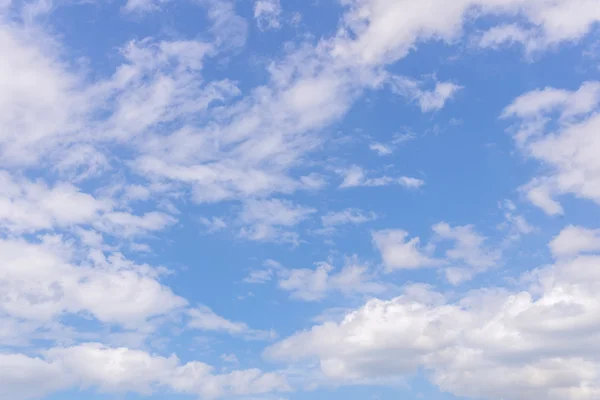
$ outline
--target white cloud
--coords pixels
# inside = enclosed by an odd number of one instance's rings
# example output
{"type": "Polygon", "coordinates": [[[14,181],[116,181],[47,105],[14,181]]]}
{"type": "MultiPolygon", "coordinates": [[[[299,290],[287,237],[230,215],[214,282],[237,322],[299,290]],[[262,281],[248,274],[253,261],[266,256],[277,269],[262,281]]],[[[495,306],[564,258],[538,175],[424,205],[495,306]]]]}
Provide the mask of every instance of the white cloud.
{"type": "Polygon", "coordinates": [[[233,322],[222,317],[213,312],[211,309],[205,306],[200,306],[187,311],[190,318],[188,325],[193,328],[202,330],[213,331],[223,331],[232,334],[240,334],[248,332],[249,330],[248,326],[244,323],[238,322],[233,322]]]}
{"type": "Polygon", "coordinates": [[[210,232],[214,232],[222,230],[226,228],[227,228],[228,224],[226,223],[224,219],[217,217],[208,218],[204,217],[200,217],[199,220],[201,224],[205,226],[208,230],[210,232]]]}
{"type": "Polygon", "coordinates": [[[275,332],[260,331],[249,328],[248,325],[242,322],[237,322],[229,320],[217,314],[207,306],[200,306],[188,310],[187,313],[189,318],[188,325],[191,328],[206,331],[224,332],[231,335],[240,336],[250,339],[267,339],[275,337],[275,332]]]}
{"type": "Polygon", "coordinates": [[[280,21],[281,7],[280,0],[256,0],[254,4],[254,17],[260,30],[265,30],[278,29],[281,25],[280,21]]]}
{"type": "MultiPolygon", "coordinates": [[[[299,178],[293,173],[323,141],[322,129],[344,115],[364,88],[380,88],[386,80],[385,66],[405,56],[417,43],[430,39],[450,41],[459,37],[464,20],[475,7],[481,16],[514,15],[537,27],[548,44],[581,38],[599,18],[596,0],[581,0],[575,8],[570,0],[545,1],[511,0],[428,0],[413,8],[393,0],[348,0],[336,34],[313,43],[304,43],[269,64],[267,82],[244,93],[230,80],[211,81],[202,74],[206,60],[245,44],[247,26],[230,1],[201,1],[208,11],[210,43],[198,40],[159,41],[147,38],[124,45],[114,73],[86,74],[85,68],[64,61],[73,55],[35,21],[49,9],[47,0],[27,5],[25,23],[8,19],[22,10],[0,15],[0,52],[9,56],[0,58],[0,126],[0,157],[2,168],[15,168],[48,180],[25,179],[8,173],[2,177],[0,219],[7,237],[0,238],[0,336],[3,344],[26,344],[61,332],[60,342],[84,335],[75,326],[65,325],[70,318],[91,318],[105,329],[125,330],[123,336],[146,336],[158,319],[182,312],[188,303],[159,282],[164,269],[131,262],[103,242],[103,235],[125,237],[159,230],[176,222],[170,215],[149,210],[137,213],[110,196],[87,193],[73,183],[98,177],[111,182],[115,175],[137,173],[136,179],[149,180],[148,191],[139,191],[127,200],[150,199],[158,193],[167,197],[163,205],[190,193],[195,202],[242,201],[243,233],[252,238],[298,240],[291,229],[314,211],[298,205],[259,198],[322,187],[325,181],[309,171],[299,178]]],[[[5,353],[1,355],[0,391],[14,398],[34,398],[63,388],[91,386],[111,392],[129,391],[150,392],[159,389],[205,397],[248,395],[288,389],[282,376],[249,369],[216,376],[208,365],[152,355],[139,350],[94,344],[38,351],[40,358],[5,353]]],[[[512,348],[540,343],[529,336],[534,329],[554,329],[547,343],[564,345],[556,340],[556,321],[594,327],[591,316],[597,315],[594,279],[595,258],[575,258],[583,267],[543,279],[544,292],[522,302],[518,294],[487,311],[499,317],[485,319],[486,325],[469,325],[479,341],[462,340],[447,352],[468,349],[461,355],[479,354],[503,346],[514,337],[526,338],[512,348]],[[512,319],[523,305],[544,318],[512,319]],[[573,272],[587,278],[577,288],[555,283],[572,279],[573,272]],[[488,330],[500,325],[501,334],[494,336],[488,330]]],[[[593,84],[573,95],[545,92],[562,111],[560,134],[554,136],[531,130],[545,119],[508,111],[526,120],[529,133],[520,135],[531,155],[556,167],[559,172],[528,192],[551,211],[561,206],[551,196],[565,192],[597,200],[594,163],[597,146],[590,140],[598,125],[593,117],[577,120],[598,106],[593,84]]],[[[520,383],[509,387],[504,396],[544,398],[544,371],[557,371],[563,388],[549,394],[557,398],[597,396],[596,367],[588,352],[553,353],[564,348],[555,345],[541,354],[555,354],[515,370],[500,364],[495,357],[480,358],[476,377],[484,389],[465,384],[455,365],[435,377],[442,387],[493,397],[504,388],[501,377],[520,383]],[[589,382],[588,389],[568,385],[576,380],[589,382]]],[[[398,346],[393,316],[414,311],[418,321],[405,344],[416,342],[418,351],[431,346],[427,340],[420,342],[418,327],[427,328],[425,340],[446,322],[430,325],[421,321],[458,310],[453,324],[485,313],[437,303],[424,307],[432,312],[424,318],[417,315],[423,300],[410,295],[412,310],[403,310],[402,300],[376,304],[368,311],[391,317],[376,321],[373,337],[390,332],[398,346]]],[[[360,265],[327,273],[325,291],[372,293],[378,290],[360,265]]],[[[401,234],[391,243],[409,256],[383,250],[383,258],[398,267],[422,264],[424,256],[416,243],[401,234]]],[[[457,89],[452,84],[440,83],[433,91],[413,90],[413,97],[423,110],[440,109],[457,89]]],[[[424,183],[416,178],[370,177],[354,171],[348,186],[381,186],[391,184],[418,187],[424,183]]],[[[374,360],[365,356],[354,363],[332,356],[321,365],[332,375],[345,369],[360,377],[356,370],[378,371],[358,364],[374,360]]],[[[306,273],[307,280],[286,278],[291,292],[320,296],[320,280],[306,273]]],[[[203,325],[233,331],[242,324],[212,314],[203,325]]],[[[160,5],[162,1],[128,0],[125,9],[144,11],[160,5]]],[[[453,258],[467,262],[474,258],[459,244],[453,258]]],[[[537,116],[551,108],[533,107],[537,116]]],[[[565,335],[578,340],[577,333],[570,329],[565,335]]],[[[444,330],[450,339],[457,325],[444,330]]],[[[353,335],[354,345],[366,336],[353,335]]]]}
{"type": "Polygon", "coordinates": [[[343,225],[360,225],[377,219],[378,215],[373,212],[366,213],[359,209],[350,208],[336,212],[330,212],[320,218],[323,228],[319,229],[316,233],[325,234],[333,234],[337,228],[343,225]]]}
{"type": "Polygon", "coordinates": [[[524,235],[532,233],[537,229],[529,224],[523,216],[518,214],[516,205],[511,200],[506,200],[500,205],[504,213],[504,221],[498,225],[499,228],[507,230],[508,235],[506,239],[506,243],[518,240],[524,235]]]}
{"type": "Polygon", "coordinates": [[[348,188],[365,186],[366,187],[377,187],[397,184],[405,187],[409,189],[415,189],[422,186],[426,183],[419,179],[411,177],[403,176],[395,178],[394,177],[384,176],[373,178],[368,178],[366,172],[360,167],[356,165],[352,165],[352,166],[338,172],[344,177],[343,181],[339,187],[342,188],[348,188]]]}
{"type": "Polygon", "coordinates": [[[392,140],[387,143],[374,142],[369,145],[370,150],[377,152],[379,156],[384,156],[391,155],[399,145],[416,138],[416,134],[410,133],[400,133],[394,134],[392,140]]]}
{"type": "Polygon", "coordinates": [[[286,269],[280,263],[271,259],[267,259],[263,264],[264,268],[260,269],[256,269],[250,272],[250,273],[244,280],[245,283],[258,284],[263,284],[273,279],[276,273],[279,273],[286,269]]]}
{"type": "Polygon", "coordinates": [[[225,363],[239,364],[239,361],[236,355],[232,353],[221,354],[221,358],[225,363]]]}
{"type": "Polygon", "coordinates": [[[227,396],[255,395],[278,391],[286,391],[290,389],[285,377],[274,373],[265,373],[257,369],[238,370],[225,374],[214,374],[211,366],[197,361],[193,361],[183,364],[173,355],[168,358],[129,348],[113,348],[97,343],[86,343],[71,347],[58,347],[45,351],[42,358],[33,358],[17,354],[0,354],[0,365],[11,367],[0,378],[0,387],[3,393],[11,394],[11,399],[22,400],[38,398],[72,386],[91,387],[107,393],[136,393],[150,395],[164,388],[175,393],[194,395],[204,399],[210,399],[227,396]],[[19,374],[9,373],[17,370],[19,374]]]}
{"type": "Polygon", "coordinates": [[[4,395],[11,399],[20,400],[29,400],[38,399],[50,393],[67,388],[72,383],[70,378],[64,374],[59,366],[51,364],[39,358],[33,358],[20,354],[0,354],[0,368],[3,372],[0,378],[0,389],[4,395]]]}
{"type": "Polygon", "coordinates": [[[567,41],[574,41],[589,33],[595,23],[600,20],[600,15],[595,0],[579,0],[577,10],[572,9],[572,0],[543,1],[517,0],[460,0],[449,2],[442,0],[429,0],[420,7],[414,7],[407,11],[404,3],[391,0],[350,0],[345,3],[350,7],[345,16],[345,32],[340,33],[341,38],[334,48],[334,53],[345,60],[359,60],[364,65],[375,65],[389,62],[404,57],[417,42],[435,39],[451,42],[461,37],[463,24],[473,9],[477,9],[479,17],[488,15],[502,17],[506,16],[521,17],[525,25],[533,25],[538,29],[541,43],[548,46],[567,41]],[[430,13],[432,9],[438,10],[435,14],[430,13]],[[351,41],[352,34],[357,36],[351,41]]]}
{"type": "Polygon", "coordinates": [[[393,153],[393,151],[391,147],[383,144],[381,143],[376,142],[370,144],[369,147],[371,150],[375,151],[381,156],[389,155],[393,153]]]}
{"type": "Polygon", "coordinates": [[[109,233],[116,236],[129,237],[160,230],[172,224],[176,221],[172,216],[159,212],[150,212],[141,216],[134,215],[127,212],[115,210],[116,202],[110,198],[96,198],[67,183],[58,183],[53,187],[49,187],[41,180],[33,182],[25,179],[15,179],[5,171],[0,171],[0,219],[3,223],[3,229],[13,233],[28,233],[56,228],[70,228],[83,225],[90,225],[103,232],[109,233]]]}
{"type": "Polygon", "coordinates": [[[239,233],[244,237],[254,240],[263,240],[286,241],[297,242],[298,235],[295,232],[287,231],[283,228],[290,228],[298,224],[317,211],[314,209],[296,205],[289,201],[277,199],[271,199],[269,200],[249,200],[245,202],[238,218],[240,223],[245,225],[239,233]]]}
{"type": "Polygon", "coordinates": [[[124,10],[128,12],[145,12],[154,11],[158,9],[160,5],[169,1],[170,0],[127,0],[124,10]]]}
{"type": "Polygon", "coordinates": [[[435,240],[422,248],[419,237],[410,238],[407,231],[395,229],[376,231],[372,233],[373,244],[379,252],[384,266],[387,272],[404,269],[413,269],[429,267],[445,267],[446,277],[451,283],[456,285],[472,278],[475,274],[483,272],[497,265],[501,255],[500,251],[491,249],[485,246],[486,238],[477,233],[472,225],[452,227],[446,223],[442,222],[432,226],[435,240]],[[454,241],[453,246],[446,250],[443,257],[434,257],[435,241],[454,241]]]}
{"type": "Polygon", "coordinates": [[[524,275],[530,286],[513,291],[491,288],[470,293],[453,303],[431,290],[407,291],[401,296],[391,300],[370,300],[365,306],[347,314],[340,323],[328,322],[296,334],[267,349],[266,355],[272,359],[294,362],[316,358],[323,381],[350,384],[375,382],[382,379],[401,379],[411,376],[421,369],[427,370],[431,381],[442,390],[460,397],[472,398],[529,400],[533,398],[575,400],[596,398],[600,393],[600,358],[595,346],[600,328],[600,303],[597,295],[600,279],[597,266],[600,260],[597,256],[580,256],[524,275]]]}
{"type": "Polygon", "coordinates": [[[0,286],[3,300],[0,304],[0,315],[4,318],[13,318],[23,322],[22,329],[8,334],[27,339],[32,331],[38,329],[42,331],[63,317],[79,315],[87,316],[107,326],[117,325],[129,330],[147,331],[153,318],[172,314],[186,306],[187,302],[157,281],[164,270],[146,265],[139,265],[127,260],[119,253],[104,254],[94,249],[78,249],[73,243],[65,242],[59,236],[45,236],[40,243],[29,243],[21,239],[0,239],[0,256],[3,267],[0,271],[0,286]]]}
{"type": "Polygon", "coordinates": [[[404,77],[395,76],[390,81],[392,90],[396,93],[407,97],[418,104],[422,112],[427,112],[436,111],[442,109],[448,100],[452,98],[458,90],[462,89],[462,86],[449,82],[436,82],[434,90],[428,91],[420,88],[424,83],[404,77]]]}
{"type": "Polygon", "coordinates": [[[449,281],[453,284],[459,284],[466,280],[471,279],[475,274],[483,272],[497,265],[501,255],[500,251],[489,249],[485,245],[486,238],[475,231],[474,227],[469,225],[463,226],[452,227],[446,223],[441,222],[433,226],[433,230],[438,237],[444,240],[451,240],[455,242],[454,246],[445,252],[446,259],[453,265],[446,270],[446,274],[449,281]]]}
{"type": "Polygon", "coordinates": [[[280,288],[290,292],[290,297],[305,301],[318,301],[323,299],[329,294],[333,292],[339,292],[346,295],[357,294],[379,294],[385,292],[388,288],[383,284],[376,282],[372,274],[366,265],[361,265],[355,258],[346,259],[346,265],[338,272],[334,272],[334,267],[330,264],[326,262],[316,263],[315,269],[293,269],[281,272],[278,284],[280,288]]]}
{"type": "Polygon", "coordinates": [[[558,236],[553,239],[549,245],[552,254],[556,257],[575,256],[582,253],[593,252],[600,252],[600,230],[589,229],[572,225],[563,229],[558,236]]]}
{"type": "Polygon", "coordinates": [[[420,249],[420,239],[417,237],[409,239],[408,232],[401,230],[384,230],[374,232],[372,236],[374,244],[380,252],[383,263],[387,271],[391,271],[401,269],[412,269],[439,265],[441,261],[430,257],[429,253],[431,249],[420,249]]]}
{"type": "Polygon", "coordinates": [[[586,198],[600,204],[600,159],[596,156],[600,150],[600,140],[595,133],[600,127],[600,117],[596,112],[600,103],[600,82],[585,82],[578,90],[573,92],[551,88],[529,92],[519,97],[503,111],[503,118],[516,117],[520,119],[514,136],[517,143],[524,154],[549,166],[551,170],[547,175],[535,178],[523,188],[529,200],[550,215],[563,214],[563,207],[554,197],[563,194],[572,194],[581,198],[586,198]],[[549,128],[549,123],[557,113],[556,128],[549,128]]]}

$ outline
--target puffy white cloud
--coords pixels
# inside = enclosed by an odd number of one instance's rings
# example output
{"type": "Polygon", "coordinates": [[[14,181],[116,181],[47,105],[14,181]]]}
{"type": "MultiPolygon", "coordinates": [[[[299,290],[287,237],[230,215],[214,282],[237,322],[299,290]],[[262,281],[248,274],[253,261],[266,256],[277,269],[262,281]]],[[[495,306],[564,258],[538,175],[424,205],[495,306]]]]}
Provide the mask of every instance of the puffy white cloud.
{"type": "Polygon", "coordinates": [[[0,368],[3,372],[0,378],[0,389],[4,395],[16,400],[23,400],[38,399],[48,394],[65,388],[72,384],[72,380],[62,372],[60,367],[49,363],[39,358],[33,358],[20,354],[0,354],[0,368]]]}
{"type": "Polygon", "coordinates": [[[430,256],[431,249],[421,249],[420,244],[420,239],[417,237],[409,239],[408,232],[401,230],[384,230],[374,232],[372,236],[374,244],[380,252],[384,266],[389,271],[400,269],[410,269],[435,266],[441,264],[441,260],[436,260],[430,256]]]}
{"type": "Polygon", "coordinates": [[[404,269],[412,269],[428,267],[445,267],[446,276],[449,282],[456,285],[470,279],[475,275],[495,266],[500,260],[501,254],[499,250],[492,249],[485,246],[485,238],[475,231],[474,227],[469,225],[453,227],[444,222],[440,222],[432,227],[434,235],[432,242],[422,248],[419,237],[409,238],[409,233],[403,230],[393,229],[372,232],[373,243],[381,255],[384,266],[387,272],[404,269]],[[435,257],[435,244],[439,241],[451,241],[455,243],[444,252],[444,256],[435,257]]]}
{"type": "Polygon", "coordinates": [[[551,168],[547,175],[538,177],[523,187],[529,200],[550,215],[563,214],[563,207],[554,197],[563,194],[572,194],[581,198],[586,198],[600,204],[600,159],[596,156],[600,150],[600,140],[596,133],[600,127],[600,117],[597,112],[600,101],[600,82],[586,82],[576,91],[569,91],[552,88],[547,88],[526,93],[518,98],[504,110],[503,117],[518,117],[520,121],[514,136],[523,153],[546,164],[551,168]],[[559,115],[556,119],[556,128],[549,128],[549,122],[554,120],[553,115],[559,115]]]}
{"type": "Polygon", "coordinates": [[[411,376],[423,367],[431,379],[440,389],[456,395],[471,398],[527,400],[533,398],[578,400],[595,398],[600,392],[600,356],[594,345],[600,337],[600,303],[596,294],[600,287],[599,258],[595,256],[579,256],[529,273],[523,277],[529,284],[521,290],[488,289],[473,292],[454,302],[428,289],[406,290],[404,294],[391,300],[370,300],[365,306],[347,314],[341,322],[328,322],[296,334],[268,348],[266,354],[268,358],[293,362],[315,358],[325,380],[347,384],[365,383],[385,379],[399,379],[411,376]]]}
{"type": "Polygon", "coordinates": [[[596,252],[600,251],[600,230],[589,229],[572,225],[563,229],[558,236],[551,241],[549,246],[552,253],[555,257],[574,256],[586,252],[596,252]]]}
{"type": "Polygon", "coordinates": [[[37,327],[41,327],[61,316],[69,314],[75,315],[80,314],[88,315],[105,324],[117,324],[127,328],[136,329],[144,327],[152,317],[168,314],[186,305],[186,301],[161,284],[158,280],[161,270],[145,265],[138,265],[127,260],[117,253],[108,256],[93,250],[80,262],[82,256],[74,245],[62,242],[61,238],[56,236],[47,236],[39,243],[30,243],[20,239],[0,239],[0,256],[3,267],[0,271],[0,285],[1,291],[0,314],[35,323],[37,327]]]}
{"type": "Polygon", "coordinates": [[[600,16],[595,0],[579,0],[574,10],[572,0],[459,0],[451,2],[440,0],[428,0],[408,9],[406,2],[391,0],[347,0],[348,11],[344,17],[346,31],[339,34],[341,38],[334,44],[334,54],[348,62],[358,59],[364,65],[374,65],[390,62],[405,56],[416,43],[432,39],[451,41],[461,37],[464,20],[476,9],[478,16],[492,15],[500,17],[516,15],[523,18],[524,27],[535,26],[540,49],[566,41],[574,41],[589,33],[595,23],[600,20],[600,16]],[[349,38],[353,36],[349,32],[356,36],[354,40],[349,38]]]}
{"type": "Polygon", "coordinates": [[[11,394],[14,400],[23,400],[36,398],[73,386],[90,387],[109,393],[136,393],[148,395],[164,390],[182,394],[196,395],[203,399],[211,399],[221,397],[260,394],[276,391],[288,391],[290,388],[284,376],[274,373],[265,373],[257,369],[236,370],[226,374],[214,374],[212,366],[196,361],[181,364],[176,356],[164,357],[137,350],[122,347],[114,348],[96,343],[85,343],[71,347],[58,347],[45,351],[42,358],[32,358],[18,354],[0,354],[0,365],[10,367],[0,379],[0,387],[3,393],[11,394]]]}

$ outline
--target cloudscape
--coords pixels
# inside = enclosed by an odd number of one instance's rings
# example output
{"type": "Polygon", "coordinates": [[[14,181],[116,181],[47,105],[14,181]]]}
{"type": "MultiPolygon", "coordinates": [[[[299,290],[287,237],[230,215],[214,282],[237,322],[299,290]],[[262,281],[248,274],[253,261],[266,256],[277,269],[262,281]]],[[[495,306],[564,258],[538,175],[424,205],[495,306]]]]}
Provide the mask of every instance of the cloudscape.
{"type": "Polygon", "coordinates": [[[600,400],[600,0],[0,0],[0,399],[15,400],[245,400],[600,400]]]}

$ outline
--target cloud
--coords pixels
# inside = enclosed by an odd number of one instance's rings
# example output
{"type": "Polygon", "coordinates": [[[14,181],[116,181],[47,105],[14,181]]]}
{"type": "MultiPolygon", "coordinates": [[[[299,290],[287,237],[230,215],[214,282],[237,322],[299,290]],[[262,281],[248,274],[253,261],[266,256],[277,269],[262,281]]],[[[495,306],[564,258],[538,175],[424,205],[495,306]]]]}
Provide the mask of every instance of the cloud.
{"type": "Polygon", "coordinates": [[[224,332],[236,336],[243,336],[249,339],[266,339],[274,337],[274,332],[269,332],[250,329],[246,323],[231,321],[215,313],[208,306],[199,306],[188,310],[187,314],[189,318],[188,325],[191,328],[206,331],[224,332]]]}
{"type": "Polygon", "coordinates": [[[506,239],[506,243],[518,240],[524,235],[530,234],[536,231],[535,227],[529,224],[523,216],[518,214],[516,205],[511,200],[505,200],[500,206],[504,213],[504,221],[498,225],[498,228],[506,230],[508,235],[506,239]]]}
{"type": "Polygon", "coordinates": [[[330,212],[321,217],[322,228],[317,231],[317,233],[329,235],[335,233],[338,227],[345,225],[352,225],[357,226],[377,219],[378,215],[373,212],[366,213],[359,209],[350,208],[336,212],[330,212]]]}
{"type": "Polygon", "coordinates": [[[118,204],[111,198],[97,198],[82,192],[70,183],[59,182],[53,187],[49,187],[42,181],[30,181],[24,178],[16,179],[5,171],[0,171],[0,220],[3,224],[3,230],[13,233],[29,233],[57,228],[67,229],[77,226],[91,226],[103,232],[122,237],[130,237],[160,230],[176,222],[174,218],[164,213],[153,211],[140,216],[115,209],[118,204]]]}
{"type": "Polygon", "coordinates": [[[205,226],[207,228],[208,232],[216,232],[224,229],[228,227],[227,221],[226,223],[224,219],[217,217],[213,217],[209,219],[205,217],[201,217],[199,220],[201,224],[205,226]]]}
{"type": "Polygon", "coordinates": [[[425,268],[426,267],[445,267],[446,277],[450,283],[457,285],[472,278],[473,276],[497,265],[500,260],[501,254],[499,250],[492,249],[485,246],[486,238],[475,231],[474,227],[469,225],[452,227],[446,223],[441,222],[431,227],[434,234],[433,241],[422,248],[419,237],[409,238],[408,232],[398,229],[391,229],[372,232],[373,243],[379,252],[384,266],[388,273],[396,270],[425,268]],[[455,243],[444,252],[443,256],[435,257],[435,242],[450,241],[455,243]]]}
{"type": "Polygon", "coordinates": [[[272,30],[280,28],[281,26],[280,20],[281,8],[280,0],[257,0],[254,4],[254,17],[260,30],[272,30]]]}
{"type": "Polygon", "coordinates": [[[388,272],[400,269],[412,269],[440,265],[441,261],[430,257],[428,249],[420,249],[420,239],[417,237],[410,239],[408,237],[408,232],[401,230],[383,230],[377,231],[372,234],[373,243],[380,253],[384,266],[388,272]]]}
{"type": "Polygon", "coordinates": [[[245,202],[238,218],[240,223],[245,225],[240,232],[241,236],[253,240],[264,240],[285,241],[297,242],[298,238],[297,233],[284,230],[284,228],[290,228],[298,224],[317,211],[311,208],[296,205],[289,201],[277,199],[271,199],[269,200],[250,200],[245,202]]]}
{"type": "Polygon", "coordinates": [[[85,343],[71,347],[56,347],[45,351],[40,359],[18,354],[0,354],[0,365],[8,367],[7,371],[20,371],[19,375],[8,373],[0,377],[0,387],[14,399],[22,400],[31,399],[50,394],[58,390],[76,386],[96,388],[103,392],[112,393],[136,393],[148,395],[166,389],[174,393],[198,396],[203,399],[211,399],[220,397],[262,394],[277,391],[289,391],[290,387],[283,376],[273,373],[265,373],[257,369],[238,370],[225,374],[214,374],[211,366],[194,360],[183,364],[174,356],[166,357],[151,354],[144,351],[125,348],[113,348],[97,343],[85,343]],[[33,382],[47,382],[41,386],[33,382]],[[23,381],[23,375],[30,378],[23,381]]]}
{"type": "Polygon", "coordinates": [[[501,254],[498,250],[489,249],[485,245],[486,238],[475,231],[474,227],[469,225],[463,226],[452,227],[446,223],[442,222],[431,227],[435,233],[441,240],[450,240],[454,241],[454,246],[445,252],[445,260],[453,265],[446,269],[446,275],[449,281],[455,285],[471,279],[475,274],[483,272],[497,265],[500,260],[501,254]]]}
{"type": "Polygon", "coordinates": [[[349,208],[342,211],[336,212],[331,212],[321,217],[321,221],[324,226],[327,227],[346,224],[360,224],[375,220],[378,216],[372,212],[366,214],[358,209],[349,208]]]}
{"type": "Polygon", "coordinates": [[[339,292],[346,295],[357,294],[380,294],[384,292],[389,288],[384,284],[377,282],[367,266],[361,264],[354,258],[346,259],[346,265],[338,272],[334,272],[334,267],[330,264],[326,262],[321,262],[316,264],[314,269],[293,269],[281,271],[278,284],[280,288],[289,292],[291,297],[297,299],[305,301],[318,301],[323,299],[329,294],[333,292],[339,292]]]}
{"type": "MultiPolygon", "coordinates": [[[[524,32],[533,32],[545,47],[582,38],[599,19],[596,0],[537,2],[526,0],[431,0],[409,10],[403,2],[388,0],[344,0],[338,29],[318,40],[309,39],[285,49],[280,58],[269,60],[265,78],[257,85],[210,77],[247,43],[247,24],[230,1],[199,0],[207,13],[206,32],[197,32],[194,40],[146,38],[123,43],[107,62],[79,63],[79,54],[60,44],[63,38],[44,29],[53,22],[39,19],[53,9],[47,0],[21,5],[0,0],[0,51],[8,57],[0,57],[0,168],[0,224],[0,340],[6,351],[0,355],[0,390],[12,399],[35,398],[64,389],[92,387],[101,391],[153,393],[161,390],[207,398],[262,394],[290,389],[283,376],[254,369],[217,375],[209,365],[194,361],[185,363],[138,349],[91,343],[86,340],[126,341],[148,349],[156,343],[147,340],[166,321],[194,311],[161,280],[167,269],[127,259],[118,249],[151,249],[148,245],[128,241],[175,225],[176,202],[219,203],[241,207],[238,218],[226,224],[240,228],[241,236],[255,240],[299,241],[294,228],[316,212],[311,208],[276,197],[324,187],[327,183],[307,157],[326,141],[323,129],[343,117],[365,90],[388,88],[387,68],[425,40],[452,42],[463,36],[463,24],[477,18],[516,17],[524,32]],[[112,192],[103,186],[124,179],[128,188],[112,192]],[[26,346],[27,355],[10,353],[13,345],[26,346]]],[[[393,376],[419,365],[429,369],[438,386],[461,395],[520,398],[591,398],[598,395],[595,335],[598,261],[592,254],[595,242],[572,245],[567,231],[550,246],[559,261],[553,268],[535,271],[527,278],[536,284],[520,293],[469,293],[460,304],[443,300],[441,293],[413,288],[399,299],[374,301],[339,324],[325,325],[333,334],[305,345],[304,352],[322,360],[321,366],[328,376],[367,378],[382,371],[393,376]],[[338,339],[322,352],[314,348],[338,339]]],[[[597,129],[597,83],[590,83],[573,92],[550,88],[519,98],[504,114],[521,122],[515,138],[526,154],[554,168],[525,188],[530,199],[551,214],[564,211],[554,196],[569,193],[598,202],[596,143],[587,141],[597,129]]],[[[293,296],[312,300],[336,293],[347,295],[375,295],[384,290],[364,265],[350,264],[338,269],[323,264],[314,269],[282,270],[269,265],[262,275],[255,270],[249,279],[256,282],[277,278],[293,296]]],[[[388,268],[415,268],[438,261],[404,231],[386,231],[377,245],[388,268]]],[[[490,267],[488,249],[473,231],[447,226],[440,234],[456,244],[444,257],[478,272],[490,267]]],[[[431,91],[410,77],[399,88],[425,112],[442,108],[458,89],[455,84],[439,81],[431,91]]],[[[418,188],[424,181],[408,177],[373,176],[357,166],[343,172],[344,187],[399,185],[418,188]]],[[[195,322],[202,329],[245,335],[254,332],[245,323],[228,320],[200,307],[195,322]]],[[[123,11],[146,12],[162,8],[166,1],[128,0],[123,11]]],[[[277,24],[273,11],[259,16],[269,27],[277,24]]],[[[221,220],[206,216],[209,227],[223,227],[221,220]]]]}
{"type": "Polygon", "coordinates": [[[385,143],[374,142],[369,145],[370,150],[377,152],[379,156],[384,156],[391,155],[398,146],[408,141],[415,139],[417,137],[412,133],[404,133],[402,134],[394,134],[392,139],[389,143],[385,143]]]}
{"type": "Polygon", "coordinates": [[[376,142],[370,144],[369,147],[371,150],[375,151],[381,156],[389,155],[393,153],[393,150],[388,146],[381,143],[376,142]]]}
{"type": "Polygon", "coordinates": [[[127,0],[126,5],[125,3],[124,10],[127,12],[144,12],[155,11],[159,8],[161,4],[168,2],[170,0],[127,0]]]}
{"type": "MultiPolygon", "coordinates": [[[[124,258],[120,253],[104,254],[95,249],[84,252],[85,248],[80,251],[73,243],[63,242],[61,237],[47,235],[39,243],[29,243],[22,239],[0,239],[0,256],[3,267],[0,271],[0,287],[4,297],[0,305],[0,315],[28,323],[22,326],[29,329],[40,329],[65,316],[85,315],[107,326],[116,325],[126,329],[141,330],[147,329],[152,318],[169,315],[186,306],[187,302],[157,280],[164,270],[134,263],[124,258]]],[[[10,334],[23,335],[28,333],[16,331],[10,334]]]]}
{"type": "Polygon", "coordinates": [[[387,291],[392,287],[388,284],[381,283],[376,273],[366,264],[359,261],[357,257],[345,257],[343,268],[337,269],[328,262],[318,262],[314,264],[314,268],[287,268],[274,260],[267,260],[262,269],[253,270],[244,280],[245,283],[258,284],[264,284],[273,280],[280,289],[290,293],[292,299],[310,302],[320,301],[333,294],[341,294],[345,296],[379,294],[387,291]]]}
{"type": "Polygon", "coordinates": [[[582,253],[596,252],[600,251],[600,230],[589,229],[582,227],[570,225],[563,229],[558,236],[553,239],[550,243],[549,246],[552,253],[555,257],[563,257],[576,256],[582,253]]]}
{"type": "Polygon", "coordinates": [[[244,280],[245,283],[258,284],[263,284],[270,281],[274,278],[275,274],[285,270],[285,267],[278,262],[271,259],[267,259],[263,264],[264,269],[257,269],[250,272],[250,273],[244,280]]]}
{"type": "Polygon", "coordinates": [[[270,359],[291,362],[317,358],[319,372],[325,380],[342,384],[372,383],[382,379],[401,379],[411,376],[421,369],[427,370],[429,379],[442,390],[460,397],[499,400],[507,398],[518,400],[541,398],[552,400],[593,398],[600,394],[600,364],[597,352],[592,350],[598,338],[600,304],[596,295],[600,278],[595,267],[600,261],[597,256],[578,256],[569,260],[536,270],[523,276],[528,286],[514,291],[490,288],[473,292],[453,302],[430,290],[408,291],[393,300],[371,300],[362,307],[347,314],[341,322],[328,322],[295,334],[268,348],[265,354],[270,359]]]}
{"type": "Polygon", "coordinates": [[[394,76],[390,82],[393,92],[406,97],[418,104],[422,112],[427,112],[436,111],[442,109],[448,100],[452,98],[458,90],[462,89],[462,86],[449,82],[436,82],[434,89],[430,91],[421,89],[423,83],[409,78],[394,76]]]}
{"type": "Polygon", "coordinates": [[[354,165],[344,170],[340,170],[339,173],[344,177],[343,181],[339,187],[342,188],[363,187],[377,187],[397,184],[409,189],[415,189],[423,186],[425,182],[419,179],[405,176],[395,178],[387,176],[383,176],[375,178],[367,178],[367,173],[360,167],[356,165],[354,165]]]}
{"type": "Polygon", "coordinates": [[[600,204],[600,162],[595,155],[600,151],[600,140],[593,133],[600,128],[600,117],[597,112],[600,101],[600,82],[585,82],[575,92],[551,88],[529,92],[519,97],[506,107],[502,115],[505,118],[518,118],[514,137],[520,149],[525,155],[548,165],[550,170],[548,174],[534,178],[522,188],[529,200],[550,215],[563,214],[563,209],[560,203],[554,198],[558,195],[572,194],[577,197],[589,199],[600,204]],[[549,128],[551,120],[555,122],[554,127],[549,128]]]}
{"type": "Polygon", "coordinates": [[[71,379],[65,375],[59,366],[51,364],[39,358],[32,358],[22,354],[0,354],[0,366],[4,372],[0,378],[0,387],[4,395],[8,396],[12,399],[21,400],[39,399],[48,394],[57,391],[67,388],[71,383],[71,379]]]}

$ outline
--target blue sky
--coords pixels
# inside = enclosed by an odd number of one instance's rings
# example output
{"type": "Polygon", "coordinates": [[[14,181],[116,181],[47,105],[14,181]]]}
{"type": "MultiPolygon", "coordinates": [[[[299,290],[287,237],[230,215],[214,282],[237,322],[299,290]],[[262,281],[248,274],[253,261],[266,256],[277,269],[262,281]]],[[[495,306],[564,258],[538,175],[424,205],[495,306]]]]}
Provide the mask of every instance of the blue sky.
{"type": "Polygon", "coordinates": [[[0,279],[0,395],[14,400],[131,399],[282,399],[591,400],[600,398],[600,297],[600,45],[598,0],[110,0],[0,0],[0,279]]]}

